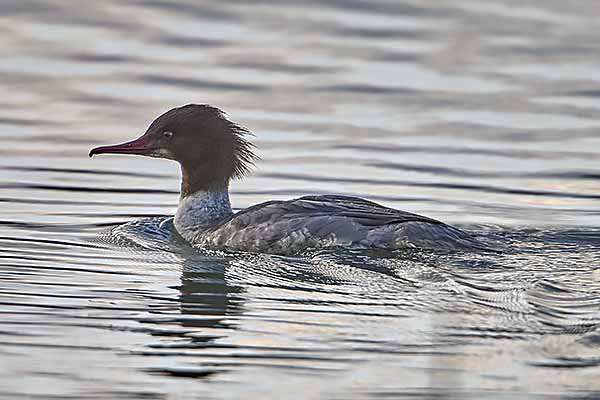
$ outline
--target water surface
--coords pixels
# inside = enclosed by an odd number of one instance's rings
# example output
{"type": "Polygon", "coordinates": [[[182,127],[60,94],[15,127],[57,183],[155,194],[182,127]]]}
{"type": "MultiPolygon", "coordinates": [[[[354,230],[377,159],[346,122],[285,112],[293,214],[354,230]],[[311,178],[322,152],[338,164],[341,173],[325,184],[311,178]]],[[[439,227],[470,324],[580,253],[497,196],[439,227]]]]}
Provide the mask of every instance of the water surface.
{"type": "Polygon", "coordinates": [[[417,398],[600,398],[600,101],[600,5],[593,1],[413,1],[177,2],[159,1],[78,3],[50,1],[1,2],[0,137],[0,397],[10,399],[310,398],[314,399],[417,398]],[[178,166],[168,161],[118,156],[86,158],[90,147],[132,139],[142,133],[155,116],[174,106],[193,102],[217,105],[255,133],[261,161],[254,176],[231,186],[233,205],[239,209],[261,201],[318,193],[351,194],[449,222],[508,248],[503,254],[438,253],[412,250],[389,253],[341,250],[314,252],[291,257],[201,252],[172,236],[170,217],[177,204],[179,184],[178,166]]]}

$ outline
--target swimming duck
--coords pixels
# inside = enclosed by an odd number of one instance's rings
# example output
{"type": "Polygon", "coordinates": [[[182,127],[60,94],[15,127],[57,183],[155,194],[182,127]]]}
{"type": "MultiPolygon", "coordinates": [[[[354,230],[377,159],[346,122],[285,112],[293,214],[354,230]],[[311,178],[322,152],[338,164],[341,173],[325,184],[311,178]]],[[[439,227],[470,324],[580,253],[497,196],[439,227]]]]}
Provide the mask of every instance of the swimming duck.
{"type": "Polygon", "coordinates": [[[173,223],[177,232],[192,245],[213,249],[288,254],[310,249],[339,246],[357,248],[395,249],[409,247],[463,250],[481,248],[481,244],[464,231],[431,218],[383,206],[361,198],[338,195],[307,196],[285,201],[267,201],[233,213],[229,196],[230,180],[247,176],[258,159],[248,138],[251,134],[248,129],[232,121],[218,108],[204,104],[188,104],[168,111],[156,118],[141,137],[122,144],[98,147],[91,150],[89,155],[108,154],[131,154],[175,160],[180,164],[182,177],[180,199],[173,223]]]}

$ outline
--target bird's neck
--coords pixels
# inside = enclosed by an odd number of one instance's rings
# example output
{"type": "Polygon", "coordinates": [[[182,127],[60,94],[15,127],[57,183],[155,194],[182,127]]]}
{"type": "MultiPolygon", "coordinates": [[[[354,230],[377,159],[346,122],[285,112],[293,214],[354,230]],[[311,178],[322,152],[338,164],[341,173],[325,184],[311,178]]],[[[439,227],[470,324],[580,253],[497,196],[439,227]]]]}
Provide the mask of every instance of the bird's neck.
{"type": "Polygon", "coordinates": [[[186,164],[181,163],[181,174],[182,178],[181,185],[181,200],[194,195],[199,192],[213,192],[217,193],[222,192],[227,193],[229,184],[230,176],[224,172],[218,163],[212,163],[207,162],[191,167],[186,164]]]}
{"type": "Polygon", "coordinates": [[[228,184],[204,187],[190,192],[185,187],[185,173],[182,185],[182,190],[177,211],[174,220],[175,227],[181,236],[192,243],[195,236],[203,231],[222,222],[233,214],[229,197],[228,188],[228,184]]]}

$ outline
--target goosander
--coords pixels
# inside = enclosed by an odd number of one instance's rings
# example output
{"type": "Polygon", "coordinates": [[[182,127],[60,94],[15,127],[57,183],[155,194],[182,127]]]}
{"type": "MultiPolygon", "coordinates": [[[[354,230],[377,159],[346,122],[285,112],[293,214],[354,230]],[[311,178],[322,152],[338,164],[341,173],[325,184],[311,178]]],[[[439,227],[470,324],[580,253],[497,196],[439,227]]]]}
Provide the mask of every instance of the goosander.
{"type": "Polygon", "coordinates": [[[288,254],[308,249],[318,249],[337,246],[361,248],[395,249],[409,247],[464,250],[484,247],[481,243],[463,231],[431,218],[386,207],[361,198],[337,195],[307,196],[285,201],[269,201],[249,207],[236,213],[232,211],[228,190],[230,181],[248,175],[258,158],[254,153],[254,146],[246,139],[251,133],[248,129],[232,121],[218,108],[204,104],[188,104],[168,111],[156,118],[140,138],[122,144],[98,147],[91,150],[89,156],[106,153],[142,155],[178,161],[181,167],[182,179],[179,203],[173,222],[177,233],[194,246],[224,250],[288,254]]]}

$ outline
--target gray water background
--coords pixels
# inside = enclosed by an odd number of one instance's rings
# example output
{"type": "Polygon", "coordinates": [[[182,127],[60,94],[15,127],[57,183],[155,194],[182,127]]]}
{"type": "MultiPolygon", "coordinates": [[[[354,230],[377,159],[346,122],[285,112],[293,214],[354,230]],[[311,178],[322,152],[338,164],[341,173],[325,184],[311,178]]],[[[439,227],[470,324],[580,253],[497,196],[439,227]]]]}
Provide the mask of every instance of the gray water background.
{"type": "Polygon", "coordinates": [[[551,398],[594,399],[600,397],[600,5],[599,1],[461,1],[161,1],[4,1],[0,2],[0,395],[1,399],[226,399],[551,398]],[[197,251],[172,238],[168,218],[176,208],[179,185],[178,165],[168,161],[122,156],[86,158],[90,147],[132,139],[142,133],[154,117],[172,107],[192,102],[216,105],[254,132],[261,160],[253,177],[232,184],[232,202],[237,209],[267,200],[319,193],[360,195],[383,204],[441,219],[508,247],[504,254],[449,254],[415,251],[382,254],[328,250],[290,258],[248,254],[227,255],[197,251]]]}

